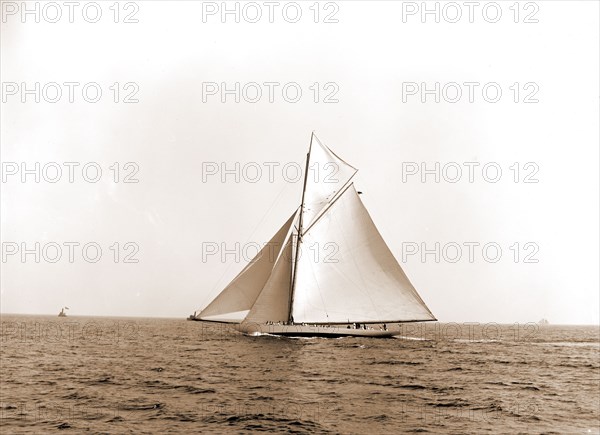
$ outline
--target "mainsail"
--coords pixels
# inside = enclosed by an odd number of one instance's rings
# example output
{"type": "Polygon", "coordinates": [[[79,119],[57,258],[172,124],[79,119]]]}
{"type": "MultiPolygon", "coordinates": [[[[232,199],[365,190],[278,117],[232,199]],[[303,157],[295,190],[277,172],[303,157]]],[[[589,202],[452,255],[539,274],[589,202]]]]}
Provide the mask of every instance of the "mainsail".
{"type": "Polygon", "coordinates": [[[373,322],[389,322],[434,320],[434,317],[417,293],[376,228],[352,183],[320,219],[303,235],[301,254],[298,259],[292,316],[295,322],[318,323],[373,322]]]}
{"type": "Polygon", "coordinates": [[[351,181],[357,170],[342,160],[318,140],[313,133],[307,159],[301,207],[288,220],[265,247],[212,302],[197,315],[195,319],[232,323],[251,322],[259,324],[271,323],[292,324],[304,323],[319,324],[370,323],[386,323],[436,320],[418,294],[379,233],[351,181]]]}

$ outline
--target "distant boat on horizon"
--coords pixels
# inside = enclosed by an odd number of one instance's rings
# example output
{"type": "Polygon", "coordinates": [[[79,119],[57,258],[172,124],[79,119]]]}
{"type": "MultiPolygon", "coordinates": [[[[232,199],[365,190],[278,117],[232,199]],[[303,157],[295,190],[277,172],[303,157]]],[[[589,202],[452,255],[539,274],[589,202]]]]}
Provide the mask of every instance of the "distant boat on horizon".
{"type": "Polygon", "coordinates": [[[58,317],[67,317],[67,315],[65,311],[65,309],[67,310],[70,308],[66,307],[62,307],[60,313],[59,311],[58,317]]]}
{"type": "Polygon", "coordinates": [[[233,324],[238,330],[248,335],[272,335],[304,337],[341,337],[345,336],[376,337],[388,337],[401,334],[399,328],[393,331],[388,328],[388,324],[437,320],[418,294],[378,231],[351,180],[358,171],[320,142],[313,132],[307,156],[301,203],[286,222],[248,265],[207,306],[187,318],[191,320],[233,324]]]}
{"type": "Polygon", "coordinates": [[[546,326],[550,324],[550,322],[546,319],[544,318],[542,319],[537,323],[541,326],[546,326]]]}

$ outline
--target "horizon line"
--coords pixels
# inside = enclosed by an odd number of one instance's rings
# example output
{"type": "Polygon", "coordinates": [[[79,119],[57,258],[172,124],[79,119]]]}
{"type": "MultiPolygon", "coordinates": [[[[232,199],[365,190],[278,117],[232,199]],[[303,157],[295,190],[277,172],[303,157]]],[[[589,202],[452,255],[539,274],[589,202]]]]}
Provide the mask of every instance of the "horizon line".
{"type": "MultiPolygon", "coordinates": [[[[187,319],[187,316],[178,317],[168,316],[153,316],[131,315],[111,315],[89,314],[71,314],[65,317],[90,317],[113,318],[126,318],[149,319],[187,319]]],[[[493,323],[501,325],[526,324],[534,324],[539,325],[539,321],[532,321],[524,322],[514,321],[510,322],[488,321],[482,322],[484,321],[467,320],[461,321],[444,321],[439,319],[434,322],[410,322],[413,323],[440,323],[449,324],[453,323],[472,324],[488,324],[493,323]]],[[[0,317],[5,316],[45,316],[58,317],[58,314],[44,313],[14,313],[0,312],[0,317]]],[[[600,323],[550,323],[542,326],[596,326],[600,327],[600,323]]],[[[394,323],[406,323],[404,322],[391,322],[394,323]]]]}

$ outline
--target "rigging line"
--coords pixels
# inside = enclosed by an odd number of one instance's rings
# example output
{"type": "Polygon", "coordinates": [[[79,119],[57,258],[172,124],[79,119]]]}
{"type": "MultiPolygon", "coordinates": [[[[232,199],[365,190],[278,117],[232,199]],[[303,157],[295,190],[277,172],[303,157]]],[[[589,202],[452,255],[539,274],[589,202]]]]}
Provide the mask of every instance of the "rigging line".
{"type": "Polygon", "coordinates": [[[298,261],[298,254],[302,241],[303,231],[302,233],[303,216],[305,204],[305,196],[307,184],[309,167],[313,141],[316,137],[313,130],[311,137],[309,148],[306,159],[306,164],[300,209],[298,227],[298,239],[296,249],[296,256],[294,266],[292,273],[292,284],[290,292],[290,297],[288,318],[288,322],[293,323],[293,307],[298,261]]]}
{"type": "MultiPolygon", "coordinates": [[[[253,230],[244,243],[247,244],[254,235],[258,229],[263,223],[266,217],[278,202],[280,201],[283,194],[288,187],[289,183],[286,183],[275,198],[272,203],[253,230]]],[[[229,272],[233,266],[234,262],[229,263],[229,264],[212,289],[204,299],[203,301],[202,308],[197,311],[200,311],[207,306],[207,301],[212,301],[216,295],[214,291],[222,286],[222,281],[225,275],[229,273],[229,272]]]]}

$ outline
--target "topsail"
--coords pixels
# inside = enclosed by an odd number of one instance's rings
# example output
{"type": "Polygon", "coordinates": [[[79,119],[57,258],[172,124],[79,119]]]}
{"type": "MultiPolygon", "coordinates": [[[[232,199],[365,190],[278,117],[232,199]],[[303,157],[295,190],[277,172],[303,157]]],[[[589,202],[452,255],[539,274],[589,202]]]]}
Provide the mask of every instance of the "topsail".
{"type": "Polygon", "coordinates": [[[328,207],[339,193],[346,187],[357,171],[354,167],[345,162],[325,146],[313,135],[310,148],[306,176],[306,183],[303,208],[303,230],[308,229],[328,207]]]}

